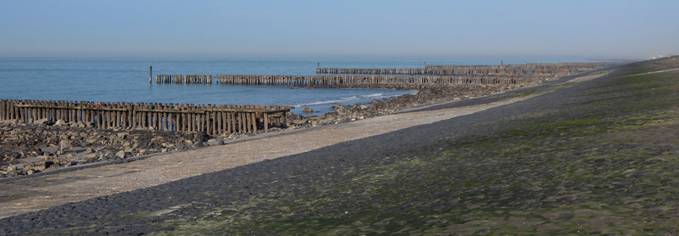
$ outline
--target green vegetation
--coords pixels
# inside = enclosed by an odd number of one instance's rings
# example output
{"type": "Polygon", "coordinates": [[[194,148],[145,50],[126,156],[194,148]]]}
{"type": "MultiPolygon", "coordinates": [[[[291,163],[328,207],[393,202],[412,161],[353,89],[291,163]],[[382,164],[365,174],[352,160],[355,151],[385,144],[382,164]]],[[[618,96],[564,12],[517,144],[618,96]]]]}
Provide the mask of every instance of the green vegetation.
{"type": "MultiPolygon", "coordinates": [[[[349,234],[470,234],[475,235],[498,234],[590,234],[648,234],[655,235],[676,234],[679,229],[679,73],[664,73],[641,76],[624,76],[583,92],[566,107],[554,107],[539,113],[528,113],[515,120],[505,122],[508,129],[493,135],[463,138],[437,144],[438,151],[425,152],[388,165],[353,169],[345,174],[349,177],[329,185],[311,186],[314,190],[302,195],[289,193],[276,197],[258,196],[234,209],[213,209],[197,219],[163,222],[176,227],[172,234],[229,232],[236,233],[276,232],[282,234],[344,235],[349,234]]],[[[634,73],[644,70],[634,67],[634,73]]]]}

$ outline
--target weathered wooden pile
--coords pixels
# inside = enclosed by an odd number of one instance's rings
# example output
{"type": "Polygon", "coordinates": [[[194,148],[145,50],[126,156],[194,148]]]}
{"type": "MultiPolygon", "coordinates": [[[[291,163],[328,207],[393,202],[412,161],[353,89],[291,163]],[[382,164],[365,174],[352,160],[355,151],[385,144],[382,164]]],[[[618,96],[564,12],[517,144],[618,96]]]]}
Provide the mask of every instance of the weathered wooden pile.
{"type": "Polygon", "coordinates": [[[213,78],[212,80],[212,75],[189,75],[175,74],[169,75],[164,74],[156,76],[156,83],[161,84],[212,84],[213,78]]]}
{"type": "Polygon", "coordinates": [[[101,129],[147,129],[178,132],[204,132],[209,135],[256,133],[262,131],[267,132],[270,127],[287,127],[286,115],[293,107],[281,106],[241,105],[200,105],[145,103],[114,103],[26,100],[0,100],[0,121],[14,121],[28,124],[40,122],[55,122],[59,120],[73,124],[81,124],[101,129]]]}

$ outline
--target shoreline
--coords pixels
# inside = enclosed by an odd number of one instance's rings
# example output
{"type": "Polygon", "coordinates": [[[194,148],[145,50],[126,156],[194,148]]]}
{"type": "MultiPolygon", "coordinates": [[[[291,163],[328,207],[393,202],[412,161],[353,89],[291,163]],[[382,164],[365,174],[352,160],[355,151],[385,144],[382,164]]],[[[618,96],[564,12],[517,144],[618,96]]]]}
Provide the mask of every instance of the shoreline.
{"type": "Polygon", "coordinates": [[[227,145],[214,146],[181,152],[163,154],[141,160],[114,165],[106,165],[33,177],[21,178],[10,181],[0,181],[0,187],[10,190],[4,193],[4,201],[0,203],[1,208],[5,209],[0,216],[2,218],[76,201],[149,187],[190,177],[296,154],[302,153],[340,143],[388,133],[407,128],[449,119],[529,99],[542,94],[537,93],[526,96],[507,97],[495,102],[465,106],[387,115],[358,121],[329,126],[320,126],[308,129],[299,129],[294,132],[238,142],[227,145]],[[25,185],[26,181],[39,184],[25,185]]]}
{"type": "MultiPolygon", "coordinates": [[[[198,133],[192,134],[183,134],[144,130],[94,130],[76,126],[55,127],[53,132],[59,135],[61,129],[71,133],[68,137],[77,136],[83,133],[90,133],[94,136],[100,136],[104,132],[123,140],[112,140],[116,143],[123,143],[124,145],[111,147],[110,145],[99,146],[75,145],[75,151],[61,159],[59,155],[51,157],[63,148],[56,149],[62,143],[50,144],[40,144],[40,146],[48,146],[54,148],[49,155],[33,155],[27,158],[19,159],[19,164],[12,164],[2,167],[0,182],[4,180],[24,177],[48,175],[54,172],[58,173],[64,171],[81,169],[140,160],[166,153],[174,153],[198,149],[207,146],[217,146],[260,138],[264,138],[319,126],[335,125],[388,115],[416,111],[433,107],[442,106],[446,104],[477,100],[483,100],[489,97],[500,97],[504,94],[510,94],[515,91],[534,88],[545,84],[550,81],[536,83],[511,87],[495,87],[491,86],[467,88],[448,89],[437,89],[427,88],[418,90],[415,94],[408,94],[349,105],[335,104],[332,111],[319,115],[304,116],[292,113],[288,114],[289,128],[285,129],[273,129],[269,132],[253,134],[241,134],[225,136],[210,136],[198,133]],[[131,131],[149,137],[153,142],[153,137],[172,137],[176,141],[137,145],[138,139],[129,139],[131,131]],[[129,147],[131,142],[135,144],[133,148],[129,147]]],[[[8,127],[12,130],[51,130],[47,127],[25,125],[9,125],[0,123],[0,127],[8,127]]],[[[594,73],[596,70],[575,75],[566,76],[552,81],[594,73]]],[[[19,145],[20,149],[31,148],[19,145]]],[[[42,147],[37,147],[38,152],[42,152],[42,147]]],[[[71,147],[73,143],[68,143],[67,147],[71,147]]]]}

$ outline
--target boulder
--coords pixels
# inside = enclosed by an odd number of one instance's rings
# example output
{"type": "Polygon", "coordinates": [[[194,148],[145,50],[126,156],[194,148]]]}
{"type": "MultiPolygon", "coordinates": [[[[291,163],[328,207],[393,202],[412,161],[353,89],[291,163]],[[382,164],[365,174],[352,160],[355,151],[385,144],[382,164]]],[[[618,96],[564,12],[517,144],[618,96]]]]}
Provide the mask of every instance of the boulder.
{"type": "Polygon", "coordinates": [[[224,144],[224,140],[221,138],[212,138],[214,139],[210,139],[207,141],[207,145],[210,146],[222,145],[224,144]]]}
{"type": "Polygon", "coordinates": [[[64,151],[62,150],[66,150],[70,148],[71,148],[71,143],[68,141],[64,139],[59,142],[59,150],[64,151]]]}
{"type": "Polygon", "coordinates": [[[43,154],[44,155],[55,155],[59,148],[59,147],[52,145],[45,147],[41,147],[40,150],[43,154]]]}
{"type": "Polygon", "coordinates": [[[15,164],[17,165],[12,165],[8,166],[6,170],[7,174],[12,175],[20,175],[24,173],[24,165],[22,164],[15,164]]]}
{"type": "Polygon", "coordinates": [[[68,124],[63,120],[59,119],[61,120],[57,120],[54,124],[54,126],[64,126],[68,124]]]}
{"type": "Polygon", "coordinates": [[[125,132],[120,132],[122,133],[118,133],[116,134],[118,138],[125,139],[127,138],[129,134],[125,132]]]}
{"type": "Polygon", "coordinates": [[[310,113],[314,113],[314,110],[312,108],[308,107],[304,107],[303,110],[303,112],[308,114],[310,113]]]}
{"type": "Polygon", "coordinates": [[[126,153],[126,152],[122,150],[118,152],[117,151],[116,156],[117,158],[124,159],[128,156],[129,153],[126,153]]]}
{"type": "Polygon", "coordinates": [[[35,121],[34,123],[39,124],[46,125],[50,125],[49,122],[50,121],[46,118],[42,119],[40,119],[35,121]]]}

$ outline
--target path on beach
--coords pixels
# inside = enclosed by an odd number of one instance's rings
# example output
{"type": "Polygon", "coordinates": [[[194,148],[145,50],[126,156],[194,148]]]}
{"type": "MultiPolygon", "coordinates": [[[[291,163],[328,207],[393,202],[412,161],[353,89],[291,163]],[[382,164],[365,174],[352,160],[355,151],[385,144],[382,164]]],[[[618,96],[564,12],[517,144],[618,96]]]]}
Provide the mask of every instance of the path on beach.
{"type": "Polygon", "coordinates": [[[219,146],[214,146],[183,152],[166,154],[128,163],[102,166],[30,178],[19,179],[0,184],[0,218],[8,217],[68,203],[150,187],[190,177],[258,162],[301,153],[340,143],[383,134],[415,126],[433,123],[529,99],[533,95],[509,98],[489,103],[443,109],[410,112],[384,116],[332,126],[320,127],[293,133],[219,146]]]}

